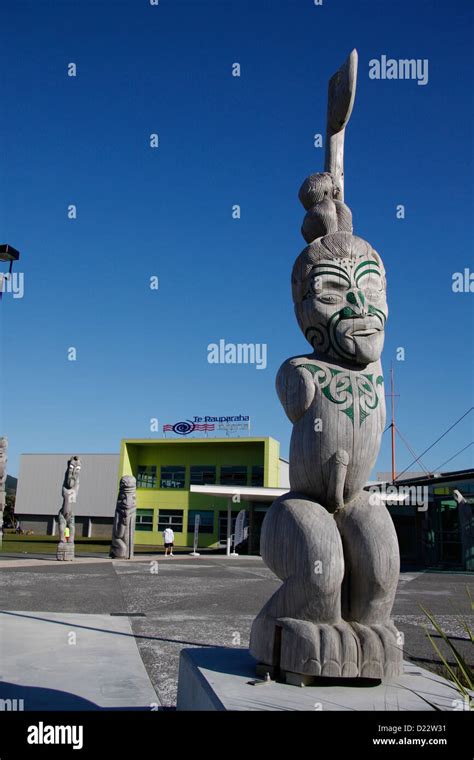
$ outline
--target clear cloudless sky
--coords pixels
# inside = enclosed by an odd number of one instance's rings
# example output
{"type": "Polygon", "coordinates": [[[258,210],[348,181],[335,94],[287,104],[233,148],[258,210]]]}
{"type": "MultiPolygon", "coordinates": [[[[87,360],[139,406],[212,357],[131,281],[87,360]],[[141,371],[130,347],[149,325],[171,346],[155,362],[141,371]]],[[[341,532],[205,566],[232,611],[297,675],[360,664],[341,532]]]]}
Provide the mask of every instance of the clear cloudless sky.
{"type": "MultiPolygon", "coordinates": [[[[1,0],[0,237],[20,250],[26,290],[21,300],[6,294],[0,305],[2,342],[1,433],[10,437],[9,472],[16,475],[21,452],[118,452],[121,437],[151,437],[150,418],[158,418],[160,426],[199,415],[250,414],[253,434],[275,436],[287,456],[291,428],[273,388],[276,370],[287,357],[310,351],[294,317],[290,288],[291,266],[305,244],[299,230],[304,213],[296,194],[306,175],[323,169],[324,151],[313,146],[313,134],[325,132],[327,80],[355,46],[360,54],[356,104],[346,134],[346,200],[353,212],[355,233],[369,240],[382,255],[388,274],[389,315],[383,359],[387,392],[391,361],[395,366],[397,424],[418,454],[473,404],[473,292],[453,293],[452,273],[473,270],[472,0],[325,0],[319,7],[311,0],[162,0],[154,7],[146,0],[1,0]],[[267,343],[268,367],[208,364],[207,345],[222,338],[233,343],[267,343]],[[424,87],[411,80],[370,80],[369,61],[382,56],[429,60],[429,82],[424,87]],[[77,205],[77,220],[67,219],[68,205],[77,205]],[[150,133],[159,134],[159,149],[150,148],[150,133]],[[159,291],[150,290],[149,277],[159,276],[159,291]],[[398,203],[406,206],[405,220],[395,217],[398,203]],[[241,220],[232,219],[232,205],[241,205],[241,220]],[[241,78],[231,76],[234,62],[241,63],[241,78]],[[77,64],[77,77],[66,75],[70,62],[77,64]],[[68,361],[68,347],[77,349],[77,361],[68,361]],[[405,361],[396,361],[396,348],[405,348],[405,361]]],[[[472,413],[425,456],[425,465],[432,470],[474,439],[472,413]]],[[[390,440],[386,432],[376,470],[390,470],[390,440]]],[[[472,467],[473,445],[443,469],[472,467]]],[[[409,466],[412,456],[399,441],[397,468],[409,466]]]]}

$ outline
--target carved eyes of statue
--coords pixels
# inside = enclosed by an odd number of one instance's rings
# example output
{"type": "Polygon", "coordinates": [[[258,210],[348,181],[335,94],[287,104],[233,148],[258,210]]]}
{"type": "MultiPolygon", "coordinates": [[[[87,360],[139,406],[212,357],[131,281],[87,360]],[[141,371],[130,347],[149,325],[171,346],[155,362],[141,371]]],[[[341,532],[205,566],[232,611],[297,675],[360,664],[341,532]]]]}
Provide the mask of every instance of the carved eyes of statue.
{"type": "Polygon", "coordinates": [[[320,302],[330,304],[334,304],[338,303],[342,301],[341,295],[337,294],[332,294],[326,293],[322,294],[316,293],[317,297],[320,302]]]}
{"type": "Polygon", "coordinates": [[[364,276],[359,279],[367,281],[363,284],[359,283],[355,285],[348,280],[341,279],[336,280],[332,277],[327,279],[320,276],[314,276],[311,282],[310,291],[305,297],[316,297],[318,301],[327,304],[337,304],[343,301],[346,294],[356,290],[363,293],[366,300],[373,301],[379,301],[383,296],[385,292],[384,280],[377,275],[369,280],[364,276]]]}
{"type": "Polygon", "coordinates": [[[310,284],[310,292],[307,297],[315,297],[320,302],[327,304],[336,304],[342,302],[342,295],[334,291],[341,287],[345,287],[344,281],[331,277],[328,279],[320,275],[316,275],[312,277],[310,284]],[[331,292],[327,291],[331,288],[331,292]]]}

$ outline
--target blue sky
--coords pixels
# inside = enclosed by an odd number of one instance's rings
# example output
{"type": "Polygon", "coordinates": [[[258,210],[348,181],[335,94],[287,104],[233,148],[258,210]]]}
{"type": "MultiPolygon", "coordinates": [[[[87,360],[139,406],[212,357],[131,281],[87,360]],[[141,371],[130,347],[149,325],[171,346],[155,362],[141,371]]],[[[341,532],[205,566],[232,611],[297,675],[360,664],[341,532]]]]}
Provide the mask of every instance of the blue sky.
{"type": "MultiPolygon", "coordinates": [[[[253,434],[277,437],[287,456],[291,427],[273,389],[276,370],[287,357],[310,351],[294,319],[290,288],[291,266],[305,244],[299,230],[304,213],[296,195],[307,174],[323,169],[324,151],[313,146],[313,134],[325,131],[327,80],[354,46],[359,50],[359,76],[355,108],[346,133],[346,201],[353,211],[355,233],[369,240],[383,257],[388,276],[389,317],[383,360],[387,385],[390,362],[395,363],[398,425],[418,454],[472,405],[473,294],[452,292],[452,274],[472,266],[472,14],[470,2],[326,0],[318,7],[310,0],[192,0],[161,0],[157,8],[145,0],[3,2],[1,8],[0,222],[2,239],[20,249],[26,289],[22,300],[5,295],[0,306],[2,341],[2,432],[10,438],[9,472],[17,475],[20,452],[117,452],[121,437],[150,437],[149,418],[158,417],[160,425],[200,415],[251,414],[253,434]],[[268,367],[208,364],[207,345],[222,338],[233,343],[267,343],[268,367]],[[409,80],[370,80],[369,61],[384,54],[393,58],[429,59],[429,81],[425,87],[409,80]],[[149,134],[159,133],[159,149],[149,147],[149,134]],[[77,205],[77,220],[67,219],[68,204],[77,205]],[[241,78],[231,77],[232,63],[241,63],[241,78]],[[396,204],[405,205],[406,219],[396,219],[396,204]],[[77,77],[66,76],[69,62],[77,63],[77,77]],[[241,205],[241,219],[232,219],[232,204],[241,205]],[[159,276],[159,291],[148,288],[152,275],[159,276]],[[70,345],[78,350],[75,363],[66,358],[70,345]],[[405,362],[394,360],[399,346],[405,347],[405,362]]],[[[431,470],[474,439],[472,413],[424,459],[431,470]]],[[[386,432],[376,470],[390,469],[390,444],[386,432]]],[[[473,446],[446,467],[451,470],[472,466],[473,446]]],[[[413,457],[398,443],[398,469],[406,467],[413,457]]]]}

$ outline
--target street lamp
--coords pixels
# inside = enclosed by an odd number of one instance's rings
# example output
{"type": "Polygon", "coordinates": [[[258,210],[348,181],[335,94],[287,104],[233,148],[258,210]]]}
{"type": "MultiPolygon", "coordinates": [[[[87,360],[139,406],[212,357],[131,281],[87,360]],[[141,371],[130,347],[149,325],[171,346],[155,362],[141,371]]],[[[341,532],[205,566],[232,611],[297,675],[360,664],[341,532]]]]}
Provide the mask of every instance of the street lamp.
{"type": "MultiPolygon", "coordinates": [[[[6,451],[8,443],[6,437],[0,437],[0,547],[3,539],[3,521],[6,498],[5,488],[6,480],[6,451]]],[[[0,261],[9,262],[9,268],[8,277],[11,278],[14,261],[18,261],[20,254],[15,248],[7,244],[0,244],[0,261]]],[[[0,271],[0,301],[3,295],[5,274],[0,271]]]]}

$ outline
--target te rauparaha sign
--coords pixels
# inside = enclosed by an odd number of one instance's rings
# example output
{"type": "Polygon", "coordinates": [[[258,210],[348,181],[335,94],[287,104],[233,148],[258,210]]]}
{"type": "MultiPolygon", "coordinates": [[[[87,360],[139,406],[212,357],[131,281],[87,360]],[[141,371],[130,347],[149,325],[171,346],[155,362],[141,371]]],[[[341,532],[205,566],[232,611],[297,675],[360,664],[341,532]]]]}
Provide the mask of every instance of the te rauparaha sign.
{"type": "Polygon", "coordinates": [[[226,434],[233,433],[237,433],[241,431],[250,432],[250,417],[247,415],[234,415],[230,416],[194,416],[193,419],[189,419],[171,424],[163,424],[163,433],[172,433],[182,436],[186,436],[196,432],[203,432],[207,433],[212,432],[219,434],[225,432],[226,434]]]}

